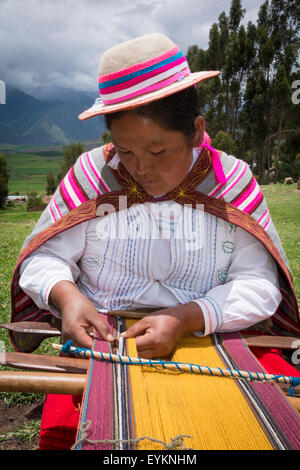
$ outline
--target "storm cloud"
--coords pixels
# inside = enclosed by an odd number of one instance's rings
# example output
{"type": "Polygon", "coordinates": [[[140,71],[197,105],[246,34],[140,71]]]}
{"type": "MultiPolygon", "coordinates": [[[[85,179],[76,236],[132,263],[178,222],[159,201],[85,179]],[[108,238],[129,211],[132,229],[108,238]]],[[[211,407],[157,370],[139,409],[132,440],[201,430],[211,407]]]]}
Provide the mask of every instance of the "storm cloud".
{"type": "MultiPolygon", "coordinates": [[[[84,90],[95,90],[98,64],[104,50],[120,42],[151,32],[161,32],[166,34],[186,52],[189,45],[196,44],[200,47],[207,48],[210,27],[218,18],[222,11],[229,12],[231,0],[216,0],[212,3],[205,0],[74,0],[0,0],[0,80],[22,89],[56,85],[84,90]]],[[[264,0],[245,0],[241,3],[247,11],[242,23],[247,24],[249,20],[256,22],[258,10],[264,0]]]]}

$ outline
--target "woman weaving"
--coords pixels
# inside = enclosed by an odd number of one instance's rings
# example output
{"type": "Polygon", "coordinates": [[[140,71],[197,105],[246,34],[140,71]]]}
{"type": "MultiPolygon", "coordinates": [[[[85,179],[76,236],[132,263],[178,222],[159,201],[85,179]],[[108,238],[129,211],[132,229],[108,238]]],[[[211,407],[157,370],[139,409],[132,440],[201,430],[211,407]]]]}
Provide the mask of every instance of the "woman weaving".
{"type": "MultiPolygon", "coordinates": [[[[165,357],[171,353],[184,333],[193,333],[206,336],[216,331],[241,331],[261,323],[277,333],[283,325],[295,334],[299,334],[297,307],[285,256],[262,194],[246,163],[211,147],[200,112],[195,84],[219,74],[215,71],[190,73],[186,60],[176,45],[162,34],[151,34],[116,46],[105,53],[100,62],[98,82],[101,99],[81,115],[80,120],[104,114],[113,143],[83,154],[61,183],[21,253],[15,277],[18,281],[15,294],[18,299],[24,295],[26,299],[24,310],[14,309],[13,320],[45,318],[49,313],[61,319],[63,339],[72,339],[76,345],[91,348],[93,343],[87,329],[94,327],[105,341],[114,342],[107,325],[99,313],[112,310],[148,308],[156,309],[121,334],[124,338],[135,337],[139,356],[146,358],[165,357]]],[[[16,335],[13,339],[16,348],[23,349],[16,335]]]]}

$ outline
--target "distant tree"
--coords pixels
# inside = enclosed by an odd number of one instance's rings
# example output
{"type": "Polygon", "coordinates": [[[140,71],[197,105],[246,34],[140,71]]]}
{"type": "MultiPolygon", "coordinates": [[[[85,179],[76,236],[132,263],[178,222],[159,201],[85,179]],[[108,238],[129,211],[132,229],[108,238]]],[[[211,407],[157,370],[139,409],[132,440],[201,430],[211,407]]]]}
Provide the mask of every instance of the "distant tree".
{"type": "Polygon", "coordinates": [[[110,143],[111,141],[111,136],[109,132],[105,131],[104,131],[102,135],[102,139],[104,144],[110,143]]]}
{"type": "Polygon", "coordinates": [[[236,155],[237,150],[237,146],[235,142],[231,136],[225,132],[220,130],[212,140],[212,143],[213,147],[218,148],[216,149],[222,150],[228,154],[232,155],[236,155]]]}
{"type": "Polygon", "coordinates": [[[27,207],[27,211],[30,212],[38,212],[44,210],[47,204],[43,202],[43,201],[40,195],[36,192],[32,192],[28,194],[27,207]]]}
{"type": "Polygon", "coordinates": [[[246,12],[246,10],[242,8],[241,1],[239,0],[232,0],[229,15],[229,22],[228,20],[229,30],[232,32],[237,32],[241,21],[243,18],[246,12]]]}
{"type": "Polygon", "coordinates": [[[57,185],[59,184],[64,177],[68,171],[74,164],[78,158],[84,151],[84,147],[82,143],[80,142],[74,143],[74,142],[63,147],[64,157],[64,159],[61,165],[57,175],[57,185]]]}
{"type": "Polygon", "coordinates": [[[46,191],[47,195],[51,195],[55,192],[56,188],[57,187],[55,178],[53,174],[51,173],[47,175],[47,184],[46,191]]]}
{"type": "Polygon", "coordinates": [[[220,70],[221,74],[216,78],[199,83],[197,87],[202,115],[207,123],[207,131],[212,138],[218,136],[216,146],[225,150],[224,143],[229,146],[228,135],[232,138],[236,146],[235,157],[246,159],[255,172],[260,183],[268,184],[270,180],[282,179],[282,174],[287,171],[287,165],[280,165],[284,162],[289,165],[293,174],[297,174],[299,164],[297,158],[300,152],[299,130],[300,126],[300,108],[291,98],[295,84],[300,78],[299,66],[300,34],[300,11],[299,0],[263,0],[259,9],[256,23],[241,24],[246,12],[242,5],[242,0],[231,0],[230,10],[219,15],[218,20],[211,25],[207,50],[200,49],[196,43],[188,48],[187,57],[192,72],[204,70],[220,70]],[[227,138],[219,134],[219,130],[227,134],[227,138]]]}
{"type": "Polygon", "coordinates": [[[4,208],[6,200],[8,193],[8,189],[9,171],[7,167],[7,163],[5,155],[1,154],[0,157],[0,208],[4,208]]]}
{"type": "Polygon", "coordinates": [[[277,145],[275,157],[275,175],[274,179],[276,183],[278,176],[279,166],[279,162],[281,146],[281,142],[283,127],[283,121],[286,115],[290,103],[291,91],[291,87],[287,76],[286,69],[282,64],[278,69],[277,74],[275,77],[272,89],[275,102],[279,111],[278,115],[279,119],[277,131],[277,145]]]}
{"type": "Polygon", "coordinates": [[[192,72],[197,72],[200,70],[206,70],[207,68],[207,53],[205,50],[201,49],[196,45],[191,45],[193,46],[189,46],[187,52],[186,56],[189,64],[189,66],[192,72]]]}

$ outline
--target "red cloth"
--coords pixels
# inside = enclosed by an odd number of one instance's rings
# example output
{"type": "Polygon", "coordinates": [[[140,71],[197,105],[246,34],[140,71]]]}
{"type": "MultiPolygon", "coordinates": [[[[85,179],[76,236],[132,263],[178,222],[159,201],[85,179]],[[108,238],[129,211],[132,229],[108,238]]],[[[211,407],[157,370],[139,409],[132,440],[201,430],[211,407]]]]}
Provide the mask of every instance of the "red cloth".
{"type": "Polygon", "coordinates": [[[80,413],[79,408],[82,398],[81,396],[47,394],[43,410],[41,425],[39,448],[41,450],[69,450],[74,443],[76,438],[76,432],[80,413]]]}
{"type": "Polygon", "coordinates": [[[258,347],[251,347],[250,349],[268,373],[272,374],[281,375],[279,374],[290,376],[300,377],[300,371],[287,362],[283,357],[282,350],[275,348],[270,348],[270,349],[258,347]]]}
{"type": "MultiPolygon", "coordinates": [[[[69,395],[53,395],[47,394],[44,406],[41,425],[39,450],[69,450],[74,443],[76,438],[76,434],[79,418],[79,408],[82,397],[69,395]]],[[[252,347],[251,350],[268,373],[295,376],[300,377],[300,372],[286,361],[282,356],[282,350],[273,348],[269,349],[256,347],[252,347]]]]}

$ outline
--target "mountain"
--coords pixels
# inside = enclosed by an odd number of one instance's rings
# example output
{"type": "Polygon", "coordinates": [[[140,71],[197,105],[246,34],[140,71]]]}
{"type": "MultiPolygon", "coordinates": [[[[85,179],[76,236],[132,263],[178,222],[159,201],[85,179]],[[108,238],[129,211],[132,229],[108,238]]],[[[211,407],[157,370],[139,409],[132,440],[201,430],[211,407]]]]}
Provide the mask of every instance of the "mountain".
{"type": "MultiPolygon", "coordinates": [[[[93,98],[90,94],[70,89],[64,89],[60,88],[55,96],[55,89],[48,90],[48,95],[44,92],[44,99],[39,99],[31,95],[13,87],[7,86],[6,91],[6,105],[0,105],[0,142],[3,143],[19,145],[59,145],[66,144],[72,141],[80,141],[85,142],[100,139],[105,127],[103,116],[84,121],[80,121],[77,116],[85,109],[91,106],[93,102],[93,98]]],[[[41,96],[41,90],[36,94],[41,96]]]]}
{"type": "Polygon", "coordinates": [[[62,86],[54,85],[45,85],[43,86],[39,86],[32,88],[23,88],[22,91],[31,96],[39,100],[44,101],[60,101],[65,103],[76,104],[80,104],[84,108],[91,105],[97,96],[97,90],[93,92],[84,91],[62,86]]]}

